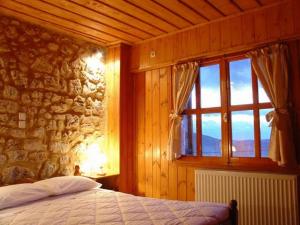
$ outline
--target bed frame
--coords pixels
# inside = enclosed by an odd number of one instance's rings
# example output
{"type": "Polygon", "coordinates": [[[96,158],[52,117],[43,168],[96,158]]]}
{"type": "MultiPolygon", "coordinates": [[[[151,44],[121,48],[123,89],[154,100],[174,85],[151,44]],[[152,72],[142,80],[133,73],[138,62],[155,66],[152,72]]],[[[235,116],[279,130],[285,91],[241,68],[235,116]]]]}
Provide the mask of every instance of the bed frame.
{"type": "Polygon", "coordinates": [[[223,225],[238,225],[238,217],[237,202],[236,200],[231,200],[229,205],[230,207],[229,217],[229,221],[223,225]]]}

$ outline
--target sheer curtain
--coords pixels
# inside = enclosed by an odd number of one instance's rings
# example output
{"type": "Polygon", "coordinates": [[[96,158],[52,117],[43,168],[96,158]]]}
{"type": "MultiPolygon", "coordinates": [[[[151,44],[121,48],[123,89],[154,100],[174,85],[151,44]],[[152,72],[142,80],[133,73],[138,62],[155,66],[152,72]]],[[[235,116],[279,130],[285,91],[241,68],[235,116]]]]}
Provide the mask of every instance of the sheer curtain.
{"type": "Polygon", "coordinates": [[[288,108],[288,76],[287,53],[287,46],[283,44],[274,44],[276,45],[249,52],[248,55],[252,60],[252,67],[257,76],[271,101],[274,108],[274,110],[266,115],[266,118],[272,128],[271,133],[269,149],[269,158],[278,163],[278,165],[295,165],[295,153],[292,135],[292,128],[288,108]]]}
{"type": "Polygon", "coordinates": [[[181,115],[187,102],[198,74],[199,67],[197,62],[193,62],[174,66],[172,76],[172,108],[170,116],[170,127],[168,148],[168,152],[167,156],[168,160],[173,160],[181,156],[181,127],[182,117],[181,115]]]}

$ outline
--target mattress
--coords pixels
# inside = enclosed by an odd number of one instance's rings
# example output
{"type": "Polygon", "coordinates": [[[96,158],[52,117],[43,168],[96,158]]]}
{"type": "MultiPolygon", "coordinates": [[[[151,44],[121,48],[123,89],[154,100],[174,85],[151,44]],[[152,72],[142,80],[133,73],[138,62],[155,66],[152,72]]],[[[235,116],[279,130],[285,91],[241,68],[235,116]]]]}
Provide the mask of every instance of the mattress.
{"type": "Polygon", "coordinates": [[[102,189],[92,189],[92,190],[52,197],[48,197],[44,199],[22,205],[17,207],[0,210],[0,225],[95,225],[101,224],[114,225],[119,225],[123,224],[132,225],[150,225],[154,224],[159,225],[163,224],[170,225],[180,224],[193,225],[215,225],[220,224],[229,218],[229,210],[228,205],[215,203],[195,202],[189,202],[170,200],[165,200],[142,197],[135,196],[128,194],[102,189]]]}

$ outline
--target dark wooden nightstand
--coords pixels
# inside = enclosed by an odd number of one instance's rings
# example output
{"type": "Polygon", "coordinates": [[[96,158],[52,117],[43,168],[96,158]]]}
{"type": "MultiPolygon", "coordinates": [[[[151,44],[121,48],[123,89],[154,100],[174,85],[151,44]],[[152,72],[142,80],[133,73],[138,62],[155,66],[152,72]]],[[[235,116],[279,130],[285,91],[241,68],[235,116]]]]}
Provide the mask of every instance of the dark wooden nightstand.
{"type": "Polygon", "coordinates": [[[101,188],[117,191],[119,190],[119,175],[108,175],[106,176],[99,177],[95,180],[98,182],[102,184],[101,188]]]}
{"type": "Polygon", "coordinates": [[[102,184],[101,188],[106,189],[117,191],[119,190],[119,175],[117,174],[108,174],[104,175],[86,176],[87,177],[96,181],[97,182],[102,184]]]}

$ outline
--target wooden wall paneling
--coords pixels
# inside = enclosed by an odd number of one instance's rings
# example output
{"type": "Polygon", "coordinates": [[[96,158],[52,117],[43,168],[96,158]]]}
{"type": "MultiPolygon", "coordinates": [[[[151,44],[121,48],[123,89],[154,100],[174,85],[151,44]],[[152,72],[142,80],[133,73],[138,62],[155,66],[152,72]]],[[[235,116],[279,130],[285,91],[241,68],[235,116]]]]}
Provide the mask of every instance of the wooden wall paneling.
{"type": "Polygon", "coordinates": [[[187,169],[187,199],[185,200],[190,201],[194,201],[195,199],[195,168],[189,167],[187,169]]]}
{"type": "Polygon", "coordinates": [[[293,13],[293,3],[292,1],[288,1],[280,7],[280,35],[283,37],[291,35],[294,33],[293,13]]]}
{"type": "Polygon", "coordinates": [[[182,166],[178,166],[178,184],[177,182],[178,190],[178,200],[183,200],[184,202],[187,198],[187,168],[182,166]]]}
{"type": "Polygon", "coordinates": [[[272,6],[244,14],[227,18],[177,33],[142,43],[134,47],[141,50],[140,64],[133,63],[135,69],[152,69],[167,66],[188,58],[211,56],[229,53],[233,51],[233,47],[238,50],[239,48],[243,50],[249,48],[275,40],[293,38],[300,35],[300,29],[298,20],[300,20],[298,11],[300,10],[299,1],[293,0],[287,0],[272,6]],[[168,52],[168,54],[162,53],[157,61],[149,60],[149,56],[143,53],[151,41],[151,45],[157,47],[157,52],[168,52]],[[205,44],[208,34],[201,36],[202,30],[209,31],[209,50],[205,44]],[[162,44],[156,45],[152,42],[159,42],[163,44],[164,40],[172,40],[172,44],[168,45],[162,44]]]}
{"type": "Polygon", "coordinates": [[[115,102],[115,104],[120,104],[120,136],[121,134],[120,143],[121,160],[120,167],[120,190],[129,193],[133,193],[135,177],[134,164],[135,153],[134,148],[133,139],[134,135],[133,133],[134,129],[133,116],[133,77],[129,70],[129,57],[130,47],[129,45],[121,44],[119,49],[121,50],[120,55],[120,65],[121,71],[119,79],[120,85],[119,102],[115,102]]]}
{"type": "Polygon", "coordinates": [[[160,111],[160,93],[159,80],[160,76],[159,72],[161,70],[157,69],[152,71],[152,123],[152,138],[153,154],[152,152],[153,158],[153,190],[153,197],[158,198],[160,197],[160,144],[160,136],[161,138],[160,129],[160,116],[158,112],[160,111]]]}
{"type": "Polygon", "coordinates": [[[263,41],[267,39],[267,31],[266,16],[266,12],[264,11],[256,11],[254,15],[254,21],[255,39],[258,43],[259,42],[263,41]]]}
{"type": "Polygon", "coordinates": [[[174,58],[184,58],[186,55],[187,50],[186,43],[187,33],[186,32],[182,33],[179,33],[173,37],[175,38],[174,42],[177,43],[173,46],[174,50],[174,58]]]}
{"type": "Polygon", "coordinates": [[[155,49],[161,49],[161,42],[156,41],[154,42],[149,42],[149,51],[148,55],[150,64],[157,65],[155,64],[159,63],[160,59],[162,56],[161,54],[163,53],[162,51],[158,51],[155,49]],[[151,55],[151,51],[154,51],[155,52],[155,56],[153,58],[151,55]]]}
{"type": "Polygon", "coordinates": [[[145,187],[146,183],[145,174],[145,74],[144,72],[134,75],[134,85],[135,107],[135,129],[136,150],[135,148],[136,154],[136,159],[135,163],[136,165],[135,169],[136,173],[136,194],[141,196],[145,196],[145,187]]]}
{"type": "Polygon", "coordinates": [[[294,28],[296,33],[300,34],[300,23],[295,21],[300,21],[300,1],[298,0],[293,0],[293,10],[294,28]]]}
{"type": "Polygon", "coordinates": [[[161,38],[158,40],[161,44],[161,48],[159,52],[157,52],[159,56],[159,63],[164,63],[164,61],[172,62],[171,61],[173,60],[174,52],[174,48],[169,47],[172,46],[174,46],[175,43],[173,38],[171,37],[173,36],[169,36],[165,38],[161,38]]]}
{"type": "Polygon", "coordinates": [[[168,182],[168,178],[169,174],[168,171],[167,148],[168,144],[169,128],[169,100],[170,92],[168,91],[170,86],[169,84],[169,80],[171,72],[170,66],[166,68],[161,68],[160,71],[160,78],[159,82],[160,92],[160,109],[159,113],[160,117],[160,157],[161,168],[160,189],[160,197],[166,199],[167,199],[168,195],[169,186],[168,182]]]}
{"type": "Polygon", "coordinates": [[[231,45],[231,36],[230,29],[231,25],[229,21],[230,20],[223,20],[220,25],[221,27],[221,48],[224,49],[229,48],[231,45]]]}
{"type": "MultiPolygon", "coordinates": [[[[200,47],[194,50],[198,51],[196,50],[200,49],[202,54],[203,53],[209,52],[210,48],[210,32],[208,28],[209,28],[208,25],[204,25],[206,26],[199,27],[198,32],[199,30],[199,38],[197,39],[200,39],[200,47]]],[[[193,41],[192,41],[188,43],[193,43],[193,41]]],[[[190,45],[193,46],[194,48],[197,46],[190,45]]]]}
{"type": "Polygon", "coordinates": [[[221,30],[220,28],[221,24],[222,23],[219,22],[215,23],[209,24],[210,34],[210,50],[214,52],[215,51],[219,51],[221,48],[221,30]]]}
{"type": "Polygon", "coordinates": [[[146,42],[148,43],[143,44],[140,50],[140,53],[139,66],[143,68],[144,67],[146,67],[153,64],[150,64],[150,53],[151,49],[150,46],[150,42],[146,42]]]}
{"type": "Polygon", "coordinates": [[[168,194],[168,199],[172,199],[174,200],[178,199],[178,186],[177,179],[178,181],[177,173],[178,175],[177,169],[177,165],[173,162],[169,162],[169,167],[168,165],[169,170],[168,183],[169,183],[168,194]]]}
{"type": "Polygon", "coordinates": [[[230,28],[231,38],[231,46],[237,46],[242,44],[243,43],[242,34],[242,17],[240,16],[229,19],[229,23],[231,24],[230,28]]]}
{"type": "Polygon", "coordinates": [[[246,14],[242,16],[242,28],[243,40],[244,44],[250,44],[254,42],[255,42],[255,36],[254,23],[254,19],[253,14],[246,14]]]}
{"type": "Polygon", "coordinates": [[[113,127],[112,114],[108,112],[113,112],[113,100],[114,102],[113,95],[113,89],[114,85],[113,78],[113,70],[114,66],[113,62],[114,58],[114,52],[110,48],[107,52],[106,59],[106,71],[105,75],[106,89],[106,95],[107,119],[106,136],[107,134],[106,143],[106,153],[108,156],[108,167],[109,171],[113,171],[115,169],[114,160],[109,160],[113,158],[113,153],[112,155],[113,147],[113,127]]]}
{"type": "Polygon", "coordinates": [[[278,5],[280,6],[273,7],[273,9],[267,11],[267,31],[268,39],[275,39],[280,37],[280,19],[281,21],[280,14],[280,10],[282,6],[283,5],[278,5]]]}
{"type": "Polygon", "coordinates": [[[115,139],[112,146],[114,150],[114,152],[119,151],[118,154],[114,155],[114,158],[118,160],[115,161],[119,162],[119,172],[121,172],[121,163],[120,161],[122,157],[121,155],[120,142],[120,112],[120,82],[120,77],[121,73],[120,62],[120,56],[121,58],[120,51],[121,51],[119,46],[111,48],[113,52],[114,50],[114,58],[113,65],[114,69],[113,76],[114,81],[113,88],[114,96],[112,105],[113,111],[108,112],[114,116],[111,119],[112,124],[113,128],[113,135],[115,139]]]}
{"type": "Polygon", "coordinates": [[[111,173],[120,174],[120,123],[119,119],[120,113],[119,97],[120,81],[119,76],[120,78],[120,51],[119,47],[112,47],[107,49],[106,74],[106,81],[107,89],[106,93],[107,105],[107,131],[106,154],[108,154],[108,159],[109,172],[111,173]]]}
{"type": "MultiPolygon", "coordinates": [[[[294,140],[298,140],[300,139],[300,100],[299,96],[300,72],[300,41],[298,40],[289,43],[290,61],[291,70],[291,74],[289,82],[290,88],[289,94],[291,98],[292,110],[291,112],[292,116],[294,135],[294,140]]],[[[295,141],[295,144],[297,156],[298,161],[300,161],[300,143],[299,141],[295,141]]]]}
{"type": "Polygon", "coordinates": [[[150,197],[154,196],[153,195],[153,149],[152,142],[153,144],[152,123],[152,92],[152,71],[147,71],[145,75],[146,76],[146,80],[145,107],[145,115],[146,113],[145,120],[145,145],[146,143],[145,150],[145,169],[146,181],[145,196],[150,197]]]}

